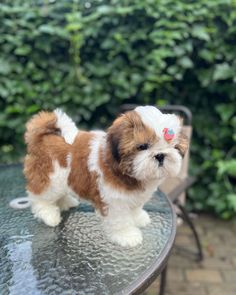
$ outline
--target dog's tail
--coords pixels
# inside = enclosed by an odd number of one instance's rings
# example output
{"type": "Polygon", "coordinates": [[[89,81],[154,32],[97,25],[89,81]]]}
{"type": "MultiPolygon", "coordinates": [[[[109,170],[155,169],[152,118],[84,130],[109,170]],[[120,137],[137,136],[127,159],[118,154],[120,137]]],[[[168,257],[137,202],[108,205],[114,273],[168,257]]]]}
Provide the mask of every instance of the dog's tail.
{"type": "Polygon", "coordinates": [[[26,125],[26,130],[24,138],[25,138],[25,141],[29,148],[32,146],[37,146],[37,143],[46,135],[52,134],[62,136],[67,144],[72,144],[78,132],[78,130],[74,122],[65,113],[58,109],[53,112],[47,112],[43,111],[37,114],[30,119],[26,125]]]}

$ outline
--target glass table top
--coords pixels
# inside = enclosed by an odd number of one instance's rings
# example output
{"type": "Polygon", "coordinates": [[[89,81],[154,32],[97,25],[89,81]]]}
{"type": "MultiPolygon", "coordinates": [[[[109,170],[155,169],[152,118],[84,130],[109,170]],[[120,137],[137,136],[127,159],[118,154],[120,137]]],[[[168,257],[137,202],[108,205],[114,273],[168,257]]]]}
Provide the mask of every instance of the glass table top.
{"type": "Polygon", "coordinates": [[[92,207],[87,204],[81,204],[78,208],[74,208],[67,212],[63,213],[63,219],[60,225],[55,228],[50,228],[33,218],[29,208],[20,210],[14,209],[9,206],[9,202],[14,198],[26,196],[25,191],[25,184],[21,165],[15,166],[0,166],[0,294],[5,295],[36,295],[53,294],[57,295],[92,294],[129,294],[140,291],[148,281],[151,282],[160,271],[171,250],[174,240],[176,223],[174,214],[171,206],[164,194],[158,191],[145,207],[151,218],[152,223],[142,230],[143,234],[143,244],[134,248],[123,248],[108,241],[101,230],[101,224],[92,207]]]}

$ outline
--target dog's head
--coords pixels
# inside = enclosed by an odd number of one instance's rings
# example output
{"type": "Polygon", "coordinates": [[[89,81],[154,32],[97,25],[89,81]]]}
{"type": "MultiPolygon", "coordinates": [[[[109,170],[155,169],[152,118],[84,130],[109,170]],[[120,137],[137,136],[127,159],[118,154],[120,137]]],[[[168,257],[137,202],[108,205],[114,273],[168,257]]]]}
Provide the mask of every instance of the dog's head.
{"type": "Polygon", "coordinates": [[[122,115],[116,119],[108,130],[108,137],[107,135],[108,146],[112,155],[113,160],[122,173],[128,175],[140,181],[159,180],[169,177],[175,177],[180,171],[182,158],[188,147],[188,140],[181,131],[181,121],[179,117],[173,114],[162,114],[157,108],[150,106],[139,107],[122,115]]]}

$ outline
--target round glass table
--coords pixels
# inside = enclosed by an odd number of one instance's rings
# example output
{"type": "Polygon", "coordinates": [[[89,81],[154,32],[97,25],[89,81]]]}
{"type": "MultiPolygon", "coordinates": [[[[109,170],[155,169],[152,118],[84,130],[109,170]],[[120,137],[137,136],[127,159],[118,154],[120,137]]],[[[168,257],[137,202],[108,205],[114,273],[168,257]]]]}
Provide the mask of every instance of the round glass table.
{"type": "Polygon", "coordinates": [[[20,210],[14,209],[9,206],[9,202],[13,199],[25,196],[25,183],[21,165],[13,165],[9,166],[0,166],[0,294],[23,295],[66,294],[71,295],[76,294],[138,294],[145,290],[161,272],[165,266],[174,241],[176,229],[176,219],[172,206],[165,195],[159,191],[154,194],[152,199],[145,206],[152,220],[151,224],[142,230],[144,239],[143,244],[134,248],[123,248],[108,241],[101,230],[100,222],[93,209],[89,204],[83,204],[63,214],[63,219],[60,225],[55,228],[50,228],[33,218],[29,208],[20,210]]]}

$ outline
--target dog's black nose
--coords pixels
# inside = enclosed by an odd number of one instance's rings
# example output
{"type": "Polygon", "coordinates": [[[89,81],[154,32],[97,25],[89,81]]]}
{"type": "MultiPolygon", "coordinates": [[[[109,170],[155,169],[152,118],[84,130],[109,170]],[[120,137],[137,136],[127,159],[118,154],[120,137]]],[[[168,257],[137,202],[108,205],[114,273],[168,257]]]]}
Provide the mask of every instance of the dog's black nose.
{"type": "Polygon", "coordinates": [[[155,154],[155,159],[158,161],[160,166],[162,166],[164,161],[165,155],[166,154],[161,153],[156,155],[155,154]]]}

